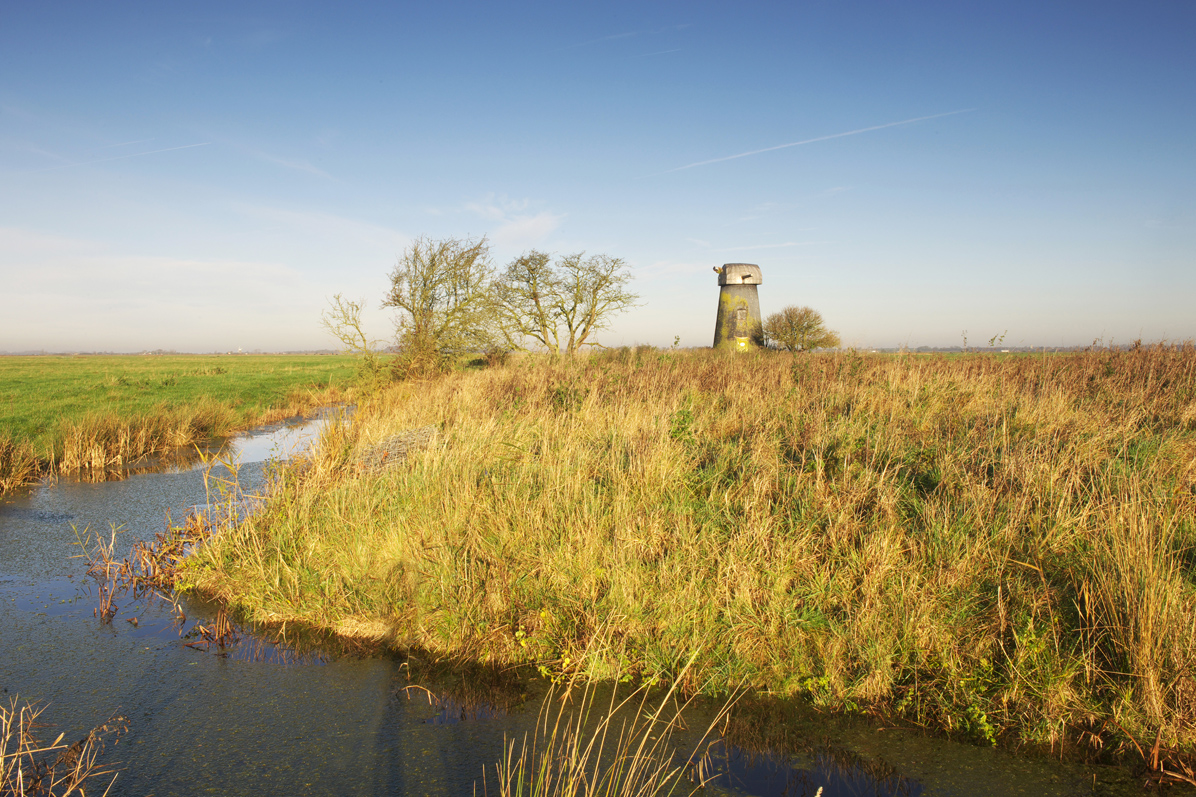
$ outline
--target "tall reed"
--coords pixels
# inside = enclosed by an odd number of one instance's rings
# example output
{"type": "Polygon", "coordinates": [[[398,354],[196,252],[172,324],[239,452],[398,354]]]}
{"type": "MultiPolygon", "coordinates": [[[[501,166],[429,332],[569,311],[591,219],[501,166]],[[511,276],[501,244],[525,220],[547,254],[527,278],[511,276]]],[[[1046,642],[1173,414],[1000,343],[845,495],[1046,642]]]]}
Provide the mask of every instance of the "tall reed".
{"type": "Polygon", "coordinates": [[[34,482],[38,477],[41,468],[32,445],[26,441],[15,440],[9,435],[0,434],[0,495],[24,485],[34,482]]]}
{"type": "Polygon", "coordinates": [[[72,745],[63,744],[64,734],[59,734],[53,743],[44,743],[36,735],[36,730],[45,726],[38,721],[46,707],[22,703],[14,695],[6,705],[0,704],[0,794],[13,797],[44,795],[48,797],[67,797],[74,794],[84,797],[95,781],[101,781],[111,775],[103,794],[109,793],[116,779],[115,770],[101,764],[98,759],[108,741],[116,741],[128,729],[128,719],[116,714],[72,745]]]}
{"type": "Polygon", "coordinates": [[[548,671],[674,679],[690,652],[701,650],[688,677],[715,690],[742,683],[838,710],[891,713],[980,739],[1103,745],[1159,738],[1163,749],[1196,745],[1196,573],[1196,349],[1186,344],[1049,356],[957,357],[616,352],[573,362],[515,358],[505,367],[398,386],[363,405],[351,424],[333,425],[308,468],[288,474],[261,514],[223,530],[189,560],[183,577],[190,587],[225,598],[260,621],[304,623],[450,656],[497,662],[533,662],[548,671]],[[432,423],[441,426],[434,446],[379,474],[353,468],[356,456],[397,432],[432,423]],[[618,644],[590,646],[597,628],[608,628],[618,644]]]}
{"type": "Polygon", "coordinates": [[[330,387],[322,390],[291,391],[281,403],[260,410],[247,408],[207,396],[179,404],[164,402],[143,412],[121,415],[112,412],[94,411],[61,420],[53,433],[51,446],[39,456],[31,443],[0,434],[0,494],[35,483],[46,475],[80,474],[99,480],[107,478],[110,470],[120,468],[145,456],[159,454],[258,425],[275,422],[319,407],[350,400],[353,392],[330,387]]]}
{"type": "MultiPolygon", "coordinates": [[[[571,679],[561,690],[551,689],[542,704],[534,733],[519,740],[507,739],[505,758],[495,766],[497,782],[494,792],[502,797],[653,797],[678,793],[695,794],[704,786],[704,749],[718,724],[724,720],[731,705],[730,701],[718,711],[688,757],[679,756],[673,740],[674,731],[685,724],[681,715],[686,706],[677,700],[676,682],[654,700],[648,688],[641,686],[622,698],[615,687],[604,707],[597,699],[599,692],[590,684],[583,685],[575,696],[575,684],[571,679]]],[[[683,672],[687,672],[696,657],[692,655],[683,672]]],[[[486,794],[492,793],[487,782],[486,794]]]]}
{"type": "MultiPolygon", "coordinates": [[[[59,473],[101,472],[106,468],[117,467],[147,455],[159,453],[230,433],[248,426],[270,423],[299,414],[312,406],[293,395],[287,403],[259,412],[247,413],[218,400],[205,398],[181,406],[161,405],[150,413],[124,418],[112,414],[92,413],[62,424],[52,463],[59,473]]],[[[338,391],[328,397],[328,403],[344,396],[338,391]]]]}

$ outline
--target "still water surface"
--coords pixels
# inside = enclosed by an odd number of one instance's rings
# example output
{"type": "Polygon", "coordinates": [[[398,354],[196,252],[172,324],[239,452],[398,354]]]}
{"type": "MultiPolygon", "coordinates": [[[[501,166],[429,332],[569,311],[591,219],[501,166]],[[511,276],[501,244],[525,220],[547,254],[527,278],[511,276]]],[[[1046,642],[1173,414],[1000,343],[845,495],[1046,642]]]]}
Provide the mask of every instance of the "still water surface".
{"type": "MultiPolygon", "coordinates": [[[[120,480],[93,483],[64,479],[0,501],[0,689],[10,696],[50,704],[42,718],[75,739],[117,711],[130,718],[130,732],[103,757],[122,766],[113,794],[130,795],[267,794],[480,795],[484,768],[492,788],[495,763],[503,757],[504,739],[520,739],[534,727],[545,685],[533,680],[520,683],[523,699],[512,699],[510,684],[491,703],[463,705],[446,698],[436,679],[422,681],[439,699],[410,686],[413,666],[397,656],[356,657],[292,652],[250,635],[224,657],[187,646],[162,603],[133,603],[126,595],[111,626],[98,622],[75,532],[120,530],[118,551],[165,528],[168,516],[179,520],[210,501],[203,462],[184,456],[131,467],[120,480]]],[[[875,721],[808,715],[794,723],[804,752],[772,757],[753,755],[717,740],[710,752],[718,775],[709,791],[762,795],[871,795],[1056,795],[1141,793],[1127,771],[1082,767],[947,741],[908,730],[878,729],[875,721]]],[[[269,461],[285,459],[309,444],[323,420],[293,420],[238,437],[208,451],[237,462],[239,482],[250,494],[263,486],[269,461]]],[[[700,707],[676,742],[688,754],[705,725],[700,707]]],[[[189,625],[209,621],[214,609],[200,601],[184,600],[189,625]]]]}

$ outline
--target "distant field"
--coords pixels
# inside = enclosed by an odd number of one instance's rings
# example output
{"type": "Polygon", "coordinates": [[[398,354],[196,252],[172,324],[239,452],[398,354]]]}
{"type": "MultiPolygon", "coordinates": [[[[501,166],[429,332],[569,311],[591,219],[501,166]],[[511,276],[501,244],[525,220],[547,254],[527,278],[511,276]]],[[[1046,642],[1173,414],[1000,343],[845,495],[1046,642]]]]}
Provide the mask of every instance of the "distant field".
{"type": "Polygon", "coordinates": [[[25,479],[14,476],[15,461],[38,460],[37,474],[50,467],[71,470],[108,465],[214,434],[222,434],[336,400],[355,378],[356,364],[352,357],[319,355],[129,355],[121,356],[40,356],[0,357],[0,460],[0,472],[1,490],[25,479]]]}

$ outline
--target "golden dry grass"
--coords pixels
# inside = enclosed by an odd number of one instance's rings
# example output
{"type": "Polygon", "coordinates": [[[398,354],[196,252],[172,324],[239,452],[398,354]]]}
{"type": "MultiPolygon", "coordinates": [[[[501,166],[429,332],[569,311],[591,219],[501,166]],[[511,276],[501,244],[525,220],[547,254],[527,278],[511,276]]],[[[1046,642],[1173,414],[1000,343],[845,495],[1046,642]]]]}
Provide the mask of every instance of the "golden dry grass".
{"type": "Polygon", "coordinates": [[[63,743],[64,733],[48,744],[38,737],[47,726],[38,720],[46,707],[23,703],[13,696],[6,704],[0,704],[0,794],[13,797],[43,795],[47,797],[66,797],[91,793],[108,794],[117,776],[115,770],[102,764],[98,760],[107,742],[117,740],[128,728],[128,719],[120,715],[115,715],[73,744],[63,743]],[[105,780],[107,785],[103,792],[96,791],[105,780]]]}
{"type": "Polygon", "coordinates": [[[758,690],[806,697],[824,708],[875,711],[988,740],[1109,744],[1132,737],[1190,751],[1196,741],[1196,350],[1190,344],[1039,357],[955,357],[612,352],[575,362],[520,358],[504,367],[396,386],[362,407],[352,423],[331,426],[310,466],[287,476],[262,513],[220,533],[186,566],[188,586],[223,598],[259,620],[364,629],[394,645],[496,663],[533,662],[548,671],[672,680],[696,652],[688,677],[717,691],[745,683],[758,690]],[[382,474],[361,474],[352,464],[357,453],[401,429],[439,424],[438,444],[382,474]]]}

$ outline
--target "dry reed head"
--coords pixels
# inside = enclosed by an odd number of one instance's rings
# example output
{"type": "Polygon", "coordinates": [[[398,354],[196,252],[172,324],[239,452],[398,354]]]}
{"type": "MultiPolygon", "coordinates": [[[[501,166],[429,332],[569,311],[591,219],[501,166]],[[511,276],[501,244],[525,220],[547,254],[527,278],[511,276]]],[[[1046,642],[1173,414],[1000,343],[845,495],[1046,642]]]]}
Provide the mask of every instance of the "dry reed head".
{"type": "Polygon", "coordinates": [[[63,744],[63,733],[51,744],[41,742],[34,730],[43,726],[37,721],[46,707],[22,703],[15,696],[10,698],[7,705],[0,704],[0,794],[22,797],[29,795],[66,796],[72,794],[83,795],[92,781],[101,781],[111,774],[104,795],[109,792],[116,778],[114,770],[99,763],[98,759],[108,741],[117,742],[122,734],[128,730],[128,719],[120,715],[114,715],[72,745],[63,744]]]}

